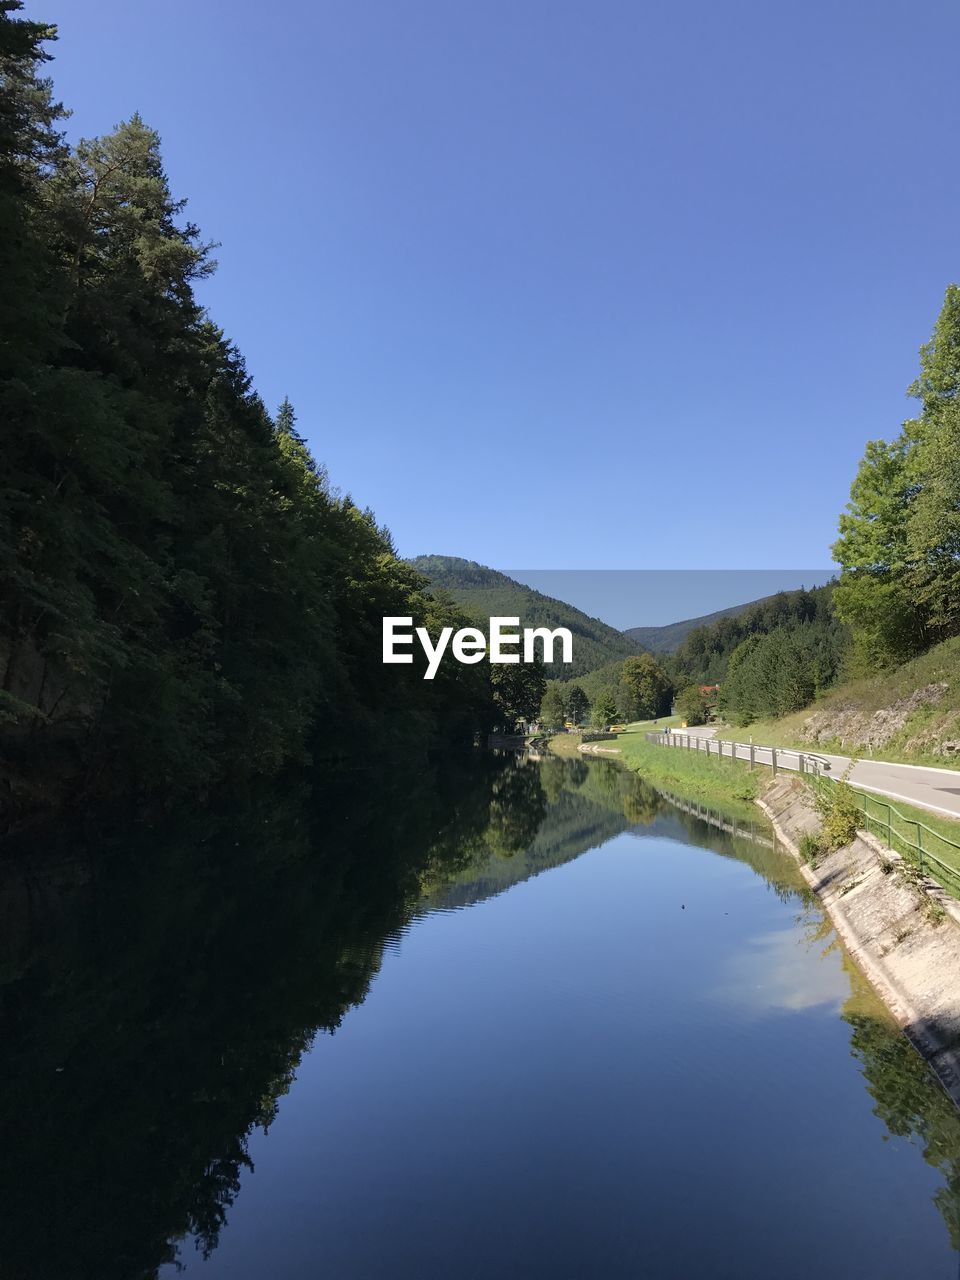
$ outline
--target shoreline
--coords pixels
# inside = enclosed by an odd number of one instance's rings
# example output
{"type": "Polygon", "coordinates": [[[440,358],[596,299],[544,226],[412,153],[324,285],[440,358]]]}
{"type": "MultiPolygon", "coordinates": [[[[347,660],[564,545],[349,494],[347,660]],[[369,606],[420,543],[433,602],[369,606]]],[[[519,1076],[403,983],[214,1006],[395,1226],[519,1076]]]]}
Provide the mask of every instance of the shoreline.
{"type": "MultiPolygon", "coordinates": [[[[909,1042],[931,1068],[950,1100],[960,1110],[960,943],[960,905],[934,880],[919,875],[913,867],[862,830],[848,846],[820,854],[813,865],[800,854],[801,839],[819,834],[820,819],[807,789],[797,776],[772,777],[752,802],[771,824],[776,839],[798,864],[803,878],[815,894],[849,954],[909,1042]]],[[[634,768],[617,749],[582,743],[579,754],[612,759],[634,768]]]]}
{"type": "Polygon", "coordinates": [[[955,976],[960,973],[960,906],[933,880],[916,875],[906,862],[862,830],[850,844],[821,855],[813,866],[800,853],[799,840],[820,830],[819,818],[802,784],[796,779],[779,779],[755,802],[771,823],[778,839],[795,859],[849,953],[909,1041],[929,1065],[954,1105],[960,1110],[960,987],[955,976]]]}

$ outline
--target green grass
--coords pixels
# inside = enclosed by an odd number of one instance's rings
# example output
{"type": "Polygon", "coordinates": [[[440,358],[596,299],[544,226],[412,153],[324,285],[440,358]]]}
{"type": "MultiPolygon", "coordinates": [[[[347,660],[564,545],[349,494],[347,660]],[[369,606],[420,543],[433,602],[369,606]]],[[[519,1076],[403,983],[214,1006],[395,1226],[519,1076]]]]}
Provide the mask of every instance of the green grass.
{"type": "Polygon", "coordinates": [[[626,726],[626,731],[630,733],[641,733],[662,731],[679,727],[682,719],[678,716],[663,716],[656,720],[648,720],[633,722],[626,726]]]}
{"type": "Polygon", "coordinates": [[[561,733],[551,737],[549,741],[549,748],[552,753],[564,757],[571,758],[579,756],[580,735],[572,733],[561,733]]]}
{"type": "Polygon", "coordinates": [[[936,752],[938,742],[960,738],[960,682],[956,674],[960,666],[960,636],[943,643],[896,669],[839,685],[809,707],[778,720],[757,721],[746,727],[731,726],[720,730],[718,736],[743,742],[751,739],[765,745],[796,747],[895,762],[902,761],[960,769],[960,760],[936,752]],[[842,715],[845,708],[852,707],[867,718],[929,685],[944,681],[949,686],[939,703],[922,705],[910,714],[901,730],[881,747],[871,747],[836,736],[820,738],[815,744],[803,737],[806,722],[815,714],[842,715]]]}
{"type": "MultiPolygon", "coordinates": [[[[688,801],[717,809],[732,819],[755,822],[759,816],[752,800],[759,794],[760,782],[770,771],[758,769],[752,774],[744,761],[709,759],[705,754],[657,745],[646,740],[645,733],[675,726],[680,722],[677,717],[662,718],[656,723],[649,721],[631,724],[612,741],[599,744],[605,748],[617,748],[620,762],[639,773],[654,786],[688,801]]],[[[563,753],[567,754],[566,743],[559,743],[563,753]]],[[[557,739],[552,739],[550,749],[556,749],[557,739]]]]}

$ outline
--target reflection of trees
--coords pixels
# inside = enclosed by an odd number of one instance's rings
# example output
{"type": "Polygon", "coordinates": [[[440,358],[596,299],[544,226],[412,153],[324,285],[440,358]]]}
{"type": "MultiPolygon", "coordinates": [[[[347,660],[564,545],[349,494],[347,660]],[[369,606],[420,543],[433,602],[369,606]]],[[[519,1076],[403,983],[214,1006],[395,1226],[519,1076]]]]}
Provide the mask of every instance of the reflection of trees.
{"type": "Polygon", "coordinates": [[[11,977],[0,990],[0,1139],[6,1159],[0,1164],[0,1257],[4,1276],[119,1280],[150,1274],[175,1255],[173,1241],[189,1232],[202,1250],[213,1249],[248,1160],[245,1141],[253,1127],[269,1125],[316,1030],[335,1030],[350,1007],[363,1000],[381,958],[383,941],[409,920],[425,873],[438,877],[481,843],[500,765],[439,777],[396,776],[390,789],[371,787],[369,778],[335,795],[314,798],[292,791],[250,798],[229,817],[208,815],[107,841],[94,862],[83,851],[21,864],[19,880],[10,867],[3,887],[18,904],[31,896],[33,930],[0,965],[11,977]]]}
{"type": "Polygon", "coordinates": [[[578,757],[567,761],[566,778],[567,786],[574,789],[581,787],[587,778],[589,773],[589,766],[586,761],[578,757]]]}
{"type": "Polygon", "coordinates": [[[508,767],[494,783],[490,804],[488,840],[497,853],[508,856],[523,850],[534,839],[547,811],[547,798],[541,780],[541,765],[531,761],[520,760],[512,767],[508,767]]]}
{"type": "Polygon", "coordinates": [[[960,1114],[939,1084],[928,1066],[903,1035],[875,1005],[875,998],[858,998],[857,991],[843,1009],[843,1016],[852,1028],[851,1048],[861,1064],[868,1089],[875,1102],[874,1113],[883,1121],[891,1135],[915,1141],[922,1151],[924,1159],[942,1175],[944,1184],[932,1198],[944,1220],[954,1249],[960,1249],[960,1114]]]}
{"type": "MultiPolygon", "coordinates": [[[[404,927],[420,903],[423,886],[438,895],[447,883],[471,900],[578,856],[638,822],[677,821],[639,777],[608,762],[559,761],[561,770],[486,758],[478,765],[419,776],[398,770],[388,787],[365,777],[333,794],[313,797],[294,788],[249,796],[230,813],[207,813],[95,842],[96,859],[73,846],[54,857],[4,864],[0,920],[19,920],[19,932],[0,933],[0,1140],[6,1158],[0,1164],[0,1271],[11,1280],[125,1280],[150,1274],[176,1254],[173,1241],[192,1233],[201,1249],[213,1249],[248,1162],[247,1137],[254,1127],[269,1125],[316,1031],[332,1031],[365,996],[388,937],[404,927]]],[[[891,1133],[915,1136],[946,1181],[936,1201],[956,1241],[960,1219],[960,1119],[908,1044],[861,1000],[845,1010],[869,1088],[891,1133]]],[[[685,815],[701,843],[731,856],[756,856],[761,874],[774,875],[774,852],[731,838],[685,815]]]]}
{"type": "Polygon", "coordinates": [[[664,803],[659,793],[638,775],[628,773],[629,784],[625,789],[622,804],[624,816],[634,825],[650,825],[663,810],[664,803]]]}
{"type": "Polygon", "coordinates": [[[569,767],[570,762],[559,757],[546,755],[539,762],[540,779],[548,804],[555,805],[560,799],[563,792],[570,784],[569,767]]]}

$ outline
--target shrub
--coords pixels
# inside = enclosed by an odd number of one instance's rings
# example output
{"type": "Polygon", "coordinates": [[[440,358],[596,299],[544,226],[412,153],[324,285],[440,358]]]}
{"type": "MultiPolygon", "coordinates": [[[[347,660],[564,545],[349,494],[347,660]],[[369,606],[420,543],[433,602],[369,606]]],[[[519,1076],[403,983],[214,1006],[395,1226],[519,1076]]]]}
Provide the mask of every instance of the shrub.
{"type": "Polygon", "coordinates": [[[824,851],[822,837],[805,831],[801,836],[798,843],[798,851],[803,861],[814,867],[819,857],[824,851]]]}
{"type": "Polygon", "coordinates": [[[862,818],[856,794],[846,778],[854,764],[852,760],[842,779],[833,786],[818,795],[817,807],[822,819],[822,837],[827,849],[837,849],[852,842],[862,822],[862,818]]]}

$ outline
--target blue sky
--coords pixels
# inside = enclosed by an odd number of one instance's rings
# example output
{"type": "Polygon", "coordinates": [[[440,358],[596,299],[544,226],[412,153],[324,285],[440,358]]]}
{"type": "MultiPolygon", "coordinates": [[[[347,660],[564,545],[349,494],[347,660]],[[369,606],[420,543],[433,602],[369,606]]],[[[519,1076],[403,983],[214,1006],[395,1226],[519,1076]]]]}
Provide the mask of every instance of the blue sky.
{"type": "Polygon", "coordinates": [[[203,301],[245,354],[259,390],[271,407],[289,393],[308,439],[339,485],[390,525],[402,554],[455,553],[503,568],[768,568],[823,565],[866,438],[894,435],[911,406],[903,394],[957,264],[956,209],[960,207],[955,52],[960,45],[960,10],[953,2],[705,3],[354,0],[340,2],[169,0],[162,7],[119,0],[30,0],[27,12],[60,25],[52,72],[74,135],[104,132],[137,109],[162,134],[170,181],[207,237],[221,241],[218,275],[203,287],[203,301]]]}

